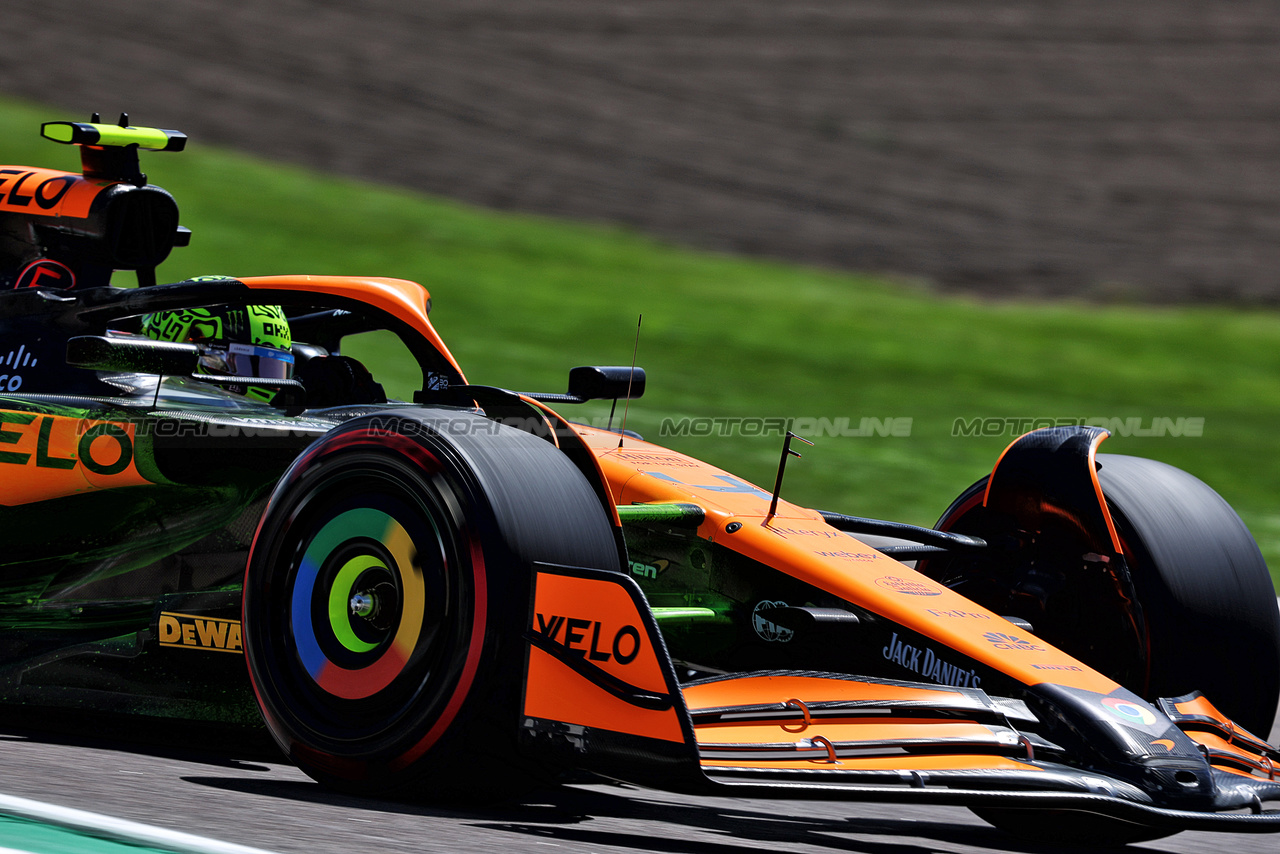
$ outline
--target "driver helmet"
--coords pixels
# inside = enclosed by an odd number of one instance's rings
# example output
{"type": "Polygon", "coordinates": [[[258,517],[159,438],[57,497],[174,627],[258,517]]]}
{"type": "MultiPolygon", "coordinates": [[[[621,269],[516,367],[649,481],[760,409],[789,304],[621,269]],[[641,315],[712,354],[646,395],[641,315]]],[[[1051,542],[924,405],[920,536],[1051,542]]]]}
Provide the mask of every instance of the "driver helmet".
{"type": "MultiPolygon", "coordinates": [[[[142,332],[152,339],[196,344],[198,352],[197,373],[227,377],[288,379],[292,377],[294,360],[291,350],[290,325],[279,305],[249,305],[178,309],[153,313],[142,318],[142,332]]],[[[228,386],[229,390],[269,403],[278,390],[247,384],[228,386]]]]}

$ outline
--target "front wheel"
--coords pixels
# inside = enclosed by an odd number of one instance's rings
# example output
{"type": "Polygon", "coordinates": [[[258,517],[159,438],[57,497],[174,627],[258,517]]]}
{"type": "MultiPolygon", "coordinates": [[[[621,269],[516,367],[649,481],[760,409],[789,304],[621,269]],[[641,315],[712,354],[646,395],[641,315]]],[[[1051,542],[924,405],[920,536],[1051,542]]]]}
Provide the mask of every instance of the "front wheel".
{"type": "Polygon", "coordinates": [[[293,464],[275,490],[252,548],[244,588],[244,638],[250,675],[267,727],[288,755],[307,773],[330,786],[359,793],[388,792],[470,798],[520,790],[533,774],[516,752],[519,687],[531,563],[537,561],[617,569],[619,553],[611,523],[585,477],[555,448],[541,439],[464,412],[435,415],[406,411],[352,420],[324,437],[293,464]]]}
{"type": "MultiPolygon", "coordinates": [[[[1094,559],[1076,521],[1083,513],[1059,512],[1034,533],[1035,544],[1007,557],[954,556],[922,562],[920,570],[996,612],[1027,619],[1037,635],[1150,700],[1199,691],[1233,720],[1265,739],[1271,729],[1280,695],[1280,615],[1269,571],[1253,538],[1237,514],[1214,490],[1187,472],[1154,460],[1098,453],[1098,479],[1123,547],[1132,588],[1094,559]]],[[[964,492],[939,519],[939,529],[981,536],[994,536],[982,500],[986,478],[964,492]]]]}
{"type": "MultiPolygon", "coordinates": [[[[1102,533],[1082,529],[1083,508],[1062,508],[1017,535],[1032,542],[1018,551],[992,556],[954,555],[922,562],[920,570],[996,612],[1027,619],[1037,635],[1149,700],[1199,691],[1236,722],[1264,738],[1270,732],[1280,691],[1280,616],[1269,572],[1254,540],[1234,510],[1211,488],[1185,471],[1148,459],[1098,454],[1098,480],[1122,545],[1129,578],[1121,578],[1089,549],[1102,533]]],[[[1100,815],[1066,810],[974,808],[979,818],[1017,837],[1060,844],[1119,845],[1168,836],[1171,832],[1100,815]]],[[[962,493],[937,523],[939,529],[994,538],[1009,534],[1008,523],[992,519],[982,504],[987,478],[962,493]]]]}

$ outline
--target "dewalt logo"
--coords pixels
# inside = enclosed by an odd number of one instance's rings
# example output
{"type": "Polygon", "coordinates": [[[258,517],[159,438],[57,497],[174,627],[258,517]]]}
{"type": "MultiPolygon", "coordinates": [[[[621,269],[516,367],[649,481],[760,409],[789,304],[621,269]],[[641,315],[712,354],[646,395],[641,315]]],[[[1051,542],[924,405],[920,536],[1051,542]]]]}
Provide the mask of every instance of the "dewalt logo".
{"type": "Polygon", "coordinates": [[[218,618],[209,618],[177,613],[161,612],[158,625],[160,646],[200,650],[221,651],[236,653],[242,652],[240,621],[218,618]]]}

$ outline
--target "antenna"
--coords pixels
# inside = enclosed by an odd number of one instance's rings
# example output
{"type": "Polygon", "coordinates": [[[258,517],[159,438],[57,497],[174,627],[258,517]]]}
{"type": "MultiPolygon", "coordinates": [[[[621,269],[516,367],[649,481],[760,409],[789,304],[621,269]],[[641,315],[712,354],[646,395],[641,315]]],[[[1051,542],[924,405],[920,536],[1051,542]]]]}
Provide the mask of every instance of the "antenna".
{"type": "Polygon", "coordinates": [[[768,515],[771,519],[775,515],[783,480],[787,460],[790,455],[799,458],[803,455],[799,453],[790,449],[791,439],[798,439],[813,447],[814,443],[788,430],[785,438],[776,480],[768,515]]]}
{"type": "MultiPolygon", "coordinates": [[[[620,434],[618,448],[621,450],[625,436],[625,427],[631,394],[631,388],[634,377],[642,319],[642,313],[638,315],[637,326],[637,330],[633,350],[633,357],[631,365],[631,369],[628,377],[627,402],[624,406],[624,412],[620,429],[620,434]]],[[[611,410],[610,427],[612,420],[612,412],[611,410]]],[[[614,405],[616,408],[616,399],[614,405]]]]}

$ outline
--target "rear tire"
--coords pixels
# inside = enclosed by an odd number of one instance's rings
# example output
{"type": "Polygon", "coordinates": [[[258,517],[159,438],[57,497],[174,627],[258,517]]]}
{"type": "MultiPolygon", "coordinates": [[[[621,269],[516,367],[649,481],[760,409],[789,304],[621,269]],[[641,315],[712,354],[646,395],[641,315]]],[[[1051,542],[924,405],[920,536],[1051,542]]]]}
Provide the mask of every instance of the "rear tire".
{"type": "Polygon", "coordinates": [[[468,413],[405,411],[352,420],[319,440],[292,465],[275,490],[250,553],[244,588],[244,644],[250,675],[268,729],[293,761],[317,780],[344,791],[469,799],[501,797],[538,782],[536,770],[520,760],[516,745],[530,567],[536,561],[616,570],[620,555],[611,522],[586,478],[546,441],[468,413]]]}

